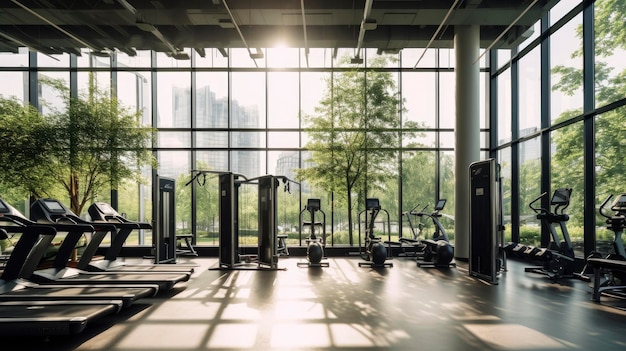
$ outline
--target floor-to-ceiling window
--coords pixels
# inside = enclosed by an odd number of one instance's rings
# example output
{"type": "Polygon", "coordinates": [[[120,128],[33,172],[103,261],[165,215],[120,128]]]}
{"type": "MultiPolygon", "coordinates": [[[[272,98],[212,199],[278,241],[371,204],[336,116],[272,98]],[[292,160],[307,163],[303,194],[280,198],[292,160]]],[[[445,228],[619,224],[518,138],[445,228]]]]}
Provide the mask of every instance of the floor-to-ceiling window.
{"type": "Polygon", "coordinates": [[[626,44],[620,34],[624,31],[623,2],[614,0],[582,1],[571,0],[560,2],[534,26],[532,35],[507,55],[498,55],[498,69],[491,79],[497,86],[497,156],[505,170],[505,217],[509,223],[520,223],[516,228],[511,228],[511,240],[533,245],[544,244],[550,238],[541,238],[540,222],[528,204],[545,192],[548,200],[554,190],[563,187],[572,188],[572,198],[565,212],[569,214],[567,226],[577,257],[583,257],[595,249],[608,254],[613,233],[606,229],[605,218],[598,213],[599,205],[610,195],[625,191],[621,179],[623,158],[619,157],[617,135],[624,132],[624,82],[622,78],[626,65],[617,57],[622,57],[626,44]],[[517,202],[517,212],[508,206],[510,200],[517,202]],[[516,199],[506,199],[509,190],[511,195],[518,194],[516,199]],[[519,180],[507,185],[507,178],[519,180]],[[512,131],[512,126],[517,126],[518,130],[512,131]],[[508,101],[518,101],[511,105],[508,101]]]}
{"type": "MultiPolygon", "coordinates": [[[[306,180],[296,180],[296,170],[311,166],[311,151],[306,148],[310,138],[307,119],[320,113],[320,102],[333,93],[338,78],[354,66],[344,57],[354,55],[354,49],[311,48],[306,56],[303,49],[283,48],[263,48],[264,57],[253,60],[245,49],[207,50],[204,57],[189,49],[185,50],[191,60],[177,60],[161,53],[146,51],[131,53],[116,52],[114,57],[95,56],[85,49],[82,56],[30,54],[25,49],[16,54],[0,54],[0,76],[4,79],[24,83],[0,86],[2,96],[15,96],[27,103],[30,98],[29,78],[34,74],[39,79],[61,79],[76,93],[93,84],[116,95],[124,106],[139,113],[142,124],[156,129],[153,151],[158,161],[157,169],[142,169],[143,182],[125,182],[117,189],[116,206],[128,219],[152,222],[152,183],[154,174],[176,180],[176,224],[178,232],[195,234],[195,243],[200,246],[219,246],[219,194],[216,176],[210,174],[200,182],[189,183],[192,171],[233,172],[252,178],[268,174],[285,176],[295,182],[281,185],[278,194],[277,224],[279,233],[288,235],[289,245],[304,245],[304,238],[300,233],[300,213],[308,198],[319,198],[326,217],[327,245],[348,245],[348,211],[341,193],[329,191],[306,180]]],[[[381,55],[374,49],[363,50],[364,63],[358,64],[366,81],[379,73],[389,74],[394,91],[404,102],[398,116],[400,127],[381,131],[395,137],[396,142],[385,146],[385,163],[377,166],[388,175],[382,179],[369,180],[367,196],[379,198],[382,205],[390,214],[391,235],[409,235],[407,219],[402,213],[418,205],[433,207],[438,198],[448,199],[442,219],[450,237],[454,239],[454,188],[455,92],[454,51],[450,49],[408,49],[381,55]],[[382,66],[378,63],[381,57],[387,60],[382,66]]],[[[257,195],[254,182],[243,184],[240,189],[240,227],[244,245],[256,245],[257,195]]],[[[481,79],[481,155],[486,156],[489,149],[486,99],[489,79],[481,79]]],[[[42,85],[36,88],[38,101],[33,101],[44,114],[55,108],[58,98],[42,85]]],[[[146,231],[130,237],[129,245],[152,245],[151,231],[146,231]]],[[[354,193],[353,230],[358,231],[358,213],[364,208],[354,193]]],[[[94,200],[113,202],[110,190],[98,195],[94,200]]],[[[487,77],[488,62],[484,58],[481,63],[482,77],[487,77]]]]}

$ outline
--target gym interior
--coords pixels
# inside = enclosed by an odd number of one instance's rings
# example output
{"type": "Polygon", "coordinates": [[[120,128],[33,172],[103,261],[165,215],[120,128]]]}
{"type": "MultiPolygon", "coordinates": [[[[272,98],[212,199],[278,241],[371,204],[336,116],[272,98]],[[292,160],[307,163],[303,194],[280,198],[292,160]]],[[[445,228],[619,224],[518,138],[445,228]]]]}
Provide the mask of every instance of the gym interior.
{"type": "MultiPolygon", "coordinates": [[[[624,349],[623,324],[626,320],[626,256],[622,236],[626,220],[626,191],[621,150],[626,113],[624,92],[626,11],[621,0],[501,1],[362,1],[340,2],[214,0],[202,2],[123,0],[52,2],[9,0],[0,7],[0,81],[0,114],[5,151],[0,156],[0,262],[0,336],[22,350],[411,350],[495,350],[624,349]],[[87,93],[101,89],[131,111],[129,123],[151,129],[144,151],[155,161],[135,166],[132,180],[107,176],[81,205],[65,189],[90,183],[86,177],[48,188],[30,176],[75,166],[75,159],[48,155],[43,143],[32,152],[25,134],[31,113],[62,126],[63,117],[98,115],[75,106],[104,106],[87,93]],[[346,149],[361,157],[362,172],[340,165],[346,149]]],[[[86,154],[97,155],[97,141],[84,138],[86,154]]],[[[68,150],[75,150],[78,133],[69,128],[68,150]]],[[[64,149],[64,137],[57,137],[51,150],[64,149]]]]}

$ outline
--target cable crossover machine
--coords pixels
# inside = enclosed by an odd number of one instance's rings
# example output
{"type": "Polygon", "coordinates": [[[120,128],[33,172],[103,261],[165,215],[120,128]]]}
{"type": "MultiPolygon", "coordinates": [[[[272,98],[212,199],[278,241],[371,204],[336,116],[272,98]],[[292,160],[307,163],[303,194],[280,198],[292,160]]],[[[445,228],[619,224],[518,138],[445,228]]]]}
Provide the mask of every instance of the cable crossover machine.
{"type": "Polygon", "coordinates": [[[248,179],[244,175],[232,172],[204,170],[193,170],[191,179],[186,185],[198,181],[200,185],[199,176],[205,178],[209,173],[218,175],[219,189],[219,263],[216,269],[223,270],[251,269],[284,270],[278,267],[278,256],[277,217],[277,190],[282,182],[287,192],[289,188],[289,183],[297,183],[283,176],[266,175],[248,179]],[[239,189],[242,184],[258,184],[258,249],[256,254],[241,254],[239,244],[239,189]]]}

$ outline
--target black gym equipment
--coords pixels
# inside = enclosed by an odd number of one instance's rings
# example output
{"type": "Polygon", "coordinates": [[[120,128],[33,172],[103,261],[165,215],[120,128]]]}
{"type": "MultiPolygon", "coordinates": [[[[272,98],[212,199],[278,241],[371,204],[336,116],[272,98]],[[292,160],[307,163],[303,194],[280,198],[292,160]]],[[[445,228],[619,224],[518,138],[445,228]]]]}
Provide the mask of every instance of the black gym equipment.
{"type": "Polygon", "coordinates": [[[192,177],[187,186],[197,180],[201,185],[200,178],[210,174],[217,174],[219,181],[219,192],[220,196],[219,205],[219,261],[217,269],[224,270],[244,269],[285,270],[278,267],[278,256],[277,215],[277,191],[282,181],[285,191],[289,191],[289,183],[296,183],[284,176],[266,175],[249,179],[242,175],[230,172],[203,170],[192,170],[192,177]],[[256,255],[241,254],[239,246],[239,187],[245,183],[258,185],[258,249],[256,255]],[[256,267],[250,266],[256,263],[256,267]]]}
{"type": "Polygon", "coordinates": [[[390,240],[390,218],[389,214],[386,210],[381,208],[378,198],[367,198],[365,209],[359,213],[359,228],[358,232],[359,238],[359,256],[367,262],[359,262],[359,267],[370,267],[374,268],[393,267],[392,263],[386,261],[391,251],[374,233],[377,215],[382,211],[386,214],[386,220],[383,224],[383,230],[387,229],[388,243],[390,240]],[[365,225],[363,238],[363,242],[361,243],[362,238],[361,231],[361,222],[365,225]],[[386,222],[387,228],[384,228],[386,222]]]}
{"type": "Polygon", "coordinates": [[[297,266],[316,267],[328,267],[329,263],[326,261],[324,250],[326,234],[325,230],[326,224],[326,215],[321,209],[321,201],[317,198],[312,198],[307,200],[307,204],[304,209],[300,212],[300,232],[301,234],[304,228],[309,228],[310,232],[306,239],[307,247],[307,262],[298,262],[297,266]],[[320,221],[316,219],[316,213],[318,212],[322,214],[322,220],[320,221]],[[316,232],[319,228],[321,231],[321,239],[317,236],[316,232]],[[308,212],[308,220],[306,220],[304,216],[308,212]]]}
{"type": "Polygon", "coordinates": [[[190,274],[194,272],[194,266],[190,265],[180,264],[177,262],[166,260],[166,264],[159,263],[153,264],[131,264],[118,260],[120,254],[127,239],[132,232],[138,230],[148,230],[152,229],[152,225],[148,223],[128,220],[121,215],[112,207],[108,203],[102,202],[95,202],[89,206],[88,213],[91,219],[89,223],[95,226],[106,224],[110,225],[113,229],[109,231],[103,230],[96,230],[91,236],[89,241],[86,245],[77,264],[76,268],[83,270],[99,272],[110,271],[141,271],[164,272],[187,272],[190,274]],[[94,259],[98,249],[102,249],[101,244],[105,237],[110,234],[111,238],[111,242],[109,247],[105,249],[104,256],[100,259],[94,259]]]}
{"type": "Polygon", "coordinates": [[[569,216],[563,212],[569,206],[572,190],[571,188],[560,188],[555,190],[550,201],[550,209],[543,208],[534,206],[535,203],[546,196],[547,192],[543,193],[528,205],[536,214],[536,218],[540,220],[543,226],[547,227],[551,237],[551,241],[548,247],[541,248],[513,243],[507,245],[507,250],[512,254],[530,261],[540,263],[540,265],[525,268],[525,272],[530,272],[545,275],[555,282],[562,278],[578,278],[581,276],[575,273],[575,262],[574,251],[567,227],[567,223],[569,216]],[[561,236],[557,227],[560,229],[561,236]]]}
{"type": "Polygon", "coordinates": [[[498,284],[498,277],[501,272],[506,270],[506,255],[502,247],[504,232],[502,209],[502,183],[499,173],[499,166],[495,159],[491,158],[486,160],[474,162],[469,166],[470,184],[470,220],[469,235],[470,239],[469,256],[469,274],[492,284],[498,284]]]}
{"type": "MultiPolygon", "coordinates": [[[[421,267],[453,267],[457,265],[453,261],[454,255],[454,246],[450,244],[448,236],[444,228],[439,219],[442,216],[440,212],[444,209],[446,203],[446,199],[439,199],[436,204],[433,211],[429,213],[425,211],[427,206],[420,211],[411,210],[409,214],[417,218],[419,223],[417,232],[413,227],[412,222],[408,221],[410,225],[415,237],[419,238],[422,231],[423,227],[421,222],[423,218],[429,218],[435,227],[435,231],[431,238],[425,238],[417,241],[409,240],[415,247],[417,265],[421,267]]],[[[406,239],[401,239],[401,242],[406,241],[406,239]]]]}
{"type": "MultiPolygon", "coordinates": [[[[145,284],[158,285],[160,290],[171,290],[176,283],[188,281],[191,273],[177,272],[89,272],[68,266],[73,251],[81,237],[85,234],[90,234],[95,231],[94,226],[77,216],[56,199],[47,198],[35,200],[31,206],[31,217],[33,221],[45,223],[54,227],[61,224],[69,227],[58,251],[52,267],[48,268],[38,268],[33,261],[29,267],[25,265],[24,269],[28,269],[31,273],[31,279],[39,283],[54,284],[126,284],[145,284]]],[[[39,247],[40,250],[45,250],[52,240],[50,237],[48,245],[39,247]]],[[[112,226],[109,224],[97,224],[101,226],[112,226]]]]}
{"type": "Polygon", "coordinates": [[[153,217],[154,227],[152,232],[153,236],[154,264],[172,263],[176,263],[177,245],[176,233],[175,198],[175,179],[157,176],[155,182],[158,187],[157,198],[153,200],[153,217]]]}
{"type": "MultiPolygon", "coordinates": [[[[35,265],[39,263],[45,250],[36,250],[35,247],[39,245],[45,245],[44,237],[55,237],[58,233],[54,227],[37,224],[27,219],[17,210],[0,199],[0,231],[5,233],[9,232],[13,234],[20,233],[19,238],[5,265],[0,277],[0,301],[44,301],[67,300],[121,300],[124,308],[141,298],[155,296],[159,290],[157,285],[141,285],[134,284],[126,286],[114,285],[93,287],[89,285],[78,285],[66,286],[37,284],[28,280],[30,273],[24,266],[35,265]]],[[[68,229],[63,225],[56,225],[60,229],[68,229]]]]}
{"type": "Polygon", "coordinates": [[[623,241],[622,236],[626,222],[626,193],[621,193],[614,201],[611,206],[612,214],[607,213],[606,206],[614,195],[609,195],[604,201],[599,209],[599,213],[606,218],[606,228],[614,232],[613,248],[613,252],[603,256],[599,253],[592,253],[587,259],[586,265],[593,267],[593,300],[599,301],[602,293],[605,293],[615,297],[625,298],[626,280],[626,252],[623,241]]]}

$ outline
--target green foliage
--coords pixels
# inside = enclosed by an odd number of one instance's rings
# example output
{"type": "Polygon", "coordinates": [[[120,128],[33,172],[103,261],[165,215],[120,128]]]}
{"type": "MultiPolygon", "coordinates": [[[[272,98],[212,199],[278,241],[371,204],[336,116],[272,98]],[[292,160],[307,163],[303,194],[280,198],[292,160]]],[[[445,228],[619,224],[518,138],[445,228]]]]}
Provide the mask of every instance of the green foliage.
{"type": "MultiPolygon", "coordinates": [[[[594,2],[595,22],[595,58],[594,77],[596,105],[601,106],[622,99],[626,96],[626,71],[616,72],[606,59],[617,55],[616,50],[626,50],[626,2],[615,0],[594,2]]],[[[623,192],[626,181],[626,166],[623,155],[624,140],[626,140],[626,108],[617,108],[595,118],[595,130],[596,192],[599,196],[598,203],[604,198],[605,194],[614,194],[623,192]]],[[[567,211],[573,214],[571,222],[573,226],[581,225],[583,218],[583,194],[584,174],[583,131],[580,123],[555,130],[552,136],[556,149],[552,159],[552,184],[554,188],[565,186],[574,188],[572,201],[567,211]]],[[[558,90],[570,95],[582,87],[583,73],[581,68],[558,66],[553,68],[553,72],[559,79],[554,82],[553,90],[558,90]]],[[[563,112],[558,118],[557,123],[582,114],[581,110],[577,109],[563,112]]],[[[581,57],[583,53],[581,47],[572,53],[572,57],[581,57]]],[[[582,27],[577,30],[578,37],[582,37],[582,27]]]]}
{"type": "MultiPolygon", "coordinates": [[[[365,194],[369,191],[385,185],[385,180],[398,172],[389,166],[395,162],[388,162],[397,158],[395,150],[399,147],[400,133],[396,131],[401,127],[411,128],[411,123],[402,124],[399,117],[403,107],[403,102],[397,92],[396,84],[391,73],[373,69],[365,71],[357,67],[337,74],[326,80],[327,89],[313,116],[305,116],[309,141],[305,147],[311,152],[311,158],[305,161],[312,166],[297,170],[297,179],[308,181],[315,186],[338,195],[335,199],[338,205],[346,204],[348,212],[349,243],[353,244],[352,233],[353,203],[364,203],[365,194]]],[[[388,58],[383,56],[374,60],[373,67],[383,67],[388,58]]],[[[349,57],[343,57],[342,61],[348,65],[349,57]]]]}
{"type": "Polygon", "coordinates": [[[3,138],[11,148],[1,156],[4,166],[0,171],[5,186],[11,186],[37,197],[57,197],[60,191],[64,192],[69,200],[71,210],[80,215],[87,202],[92,200],[96,194],[110,187],[116,190],[123,179],[142,180],[139,170],[142,165],[156,165],[150,149],[153,130],[139,126],[139,112],[133,112],[120,105],[116,99],[92,86],[77,97],[70,97],[68,85],[62,80],[42,79],[41,83],[54,89],[63,102],[64,108],[55,109],[52,105],[48,115],[42,116],[29,106],[18,108],[13,100],[0,99],[2,110],[2,125],[11,127],[3,129],[3,138]]]}

